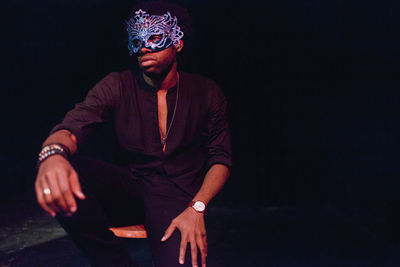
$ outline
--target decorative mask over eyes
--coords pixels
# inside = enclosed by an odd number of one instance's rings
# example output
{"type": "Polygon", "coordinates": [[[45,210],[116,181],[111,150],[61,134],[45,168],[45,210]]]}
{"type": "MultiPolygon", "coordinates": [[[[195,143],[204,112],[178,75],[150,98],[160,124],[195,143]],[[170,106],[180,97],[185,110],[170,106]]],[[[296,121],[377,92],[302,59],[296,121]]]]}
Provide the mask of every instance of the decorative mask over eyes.
{"type": "Polygon", "coordinates": [[[171,16],[170,12],[160,16],[156,15],[150,15],[140,9],[134,13],[137,14],[127,22],[128,42],[128,48],[130,52],[130,55],[138,53],[143,48],[149,48],[151,51],[155,52],[163,50],[171,46],[171,45],[178,46],[182,37],[184,35],[177,23],[177,18],[171,16]]]}

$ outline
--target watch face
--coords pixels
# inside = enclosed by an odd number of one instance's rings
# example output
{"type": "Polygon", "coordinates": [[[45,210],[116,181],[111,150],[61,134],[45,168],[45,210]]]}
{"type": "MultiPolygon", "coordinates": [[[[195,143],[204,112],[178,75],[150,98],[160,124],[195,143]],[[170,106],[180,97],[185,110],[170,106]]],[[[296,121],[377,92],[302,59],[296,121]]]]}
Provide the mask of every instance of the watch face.
{"type": "Polygon", "coordinates": [[[195,210],[199,211],[200,212],[204,211],[205,209],[205,205],[204,203],[200,201],[196,201],[193,206],[195,210]]]}

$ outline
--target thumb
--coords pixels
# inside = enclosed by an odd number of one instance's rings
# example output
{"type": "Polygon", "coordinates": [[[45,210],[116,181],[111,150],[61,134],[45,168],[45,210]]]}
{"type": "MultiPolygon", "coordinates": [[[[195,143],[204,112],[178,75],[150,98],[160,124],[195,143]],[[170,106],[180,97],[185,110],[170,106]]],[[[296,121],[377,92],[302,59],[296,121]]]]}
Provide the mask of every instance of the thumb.
{"type": "Polygon", "coordinates": [[[177,226],[173,220],[172,222],[167,229],[164,234],[164,235],[161,240],[163,242],[170,238],[170,237],[176,228],[177,226]]]}

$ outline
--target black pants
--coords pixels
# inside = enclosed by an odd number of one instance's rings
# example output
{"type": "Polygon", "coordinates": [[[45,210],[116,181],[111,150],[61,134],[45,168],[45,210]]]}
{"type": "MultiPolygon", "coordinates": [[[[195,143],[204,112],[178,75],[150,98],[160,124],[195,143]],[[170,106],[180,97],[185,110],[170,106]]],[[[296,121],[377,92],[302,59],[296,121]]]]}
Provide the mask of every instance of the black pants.
{"type": "Polygon", "coordinates": [[[171,220],[177,216],[184,210],[191,199],[177,188],[165,177],[159,176],[144,179],[136,177],[127,169],[94,159],[73,159],[72,164],[77,172],[86,200],[77,200],[78,210],[70,217],[58,215],[57,219],[75,243],[89,259],[93,266],[136,266],[123,244],[121,238],[115,237],[108,228],[112,226],[124,226],[136,224],[145,224],[151,247],[155,267],[191,266],[190,247],[188,247],[185,259],[185,265],[179,265],[178,260],[181,236],[178,229],[165,243],[160,241],[171,220]]]}

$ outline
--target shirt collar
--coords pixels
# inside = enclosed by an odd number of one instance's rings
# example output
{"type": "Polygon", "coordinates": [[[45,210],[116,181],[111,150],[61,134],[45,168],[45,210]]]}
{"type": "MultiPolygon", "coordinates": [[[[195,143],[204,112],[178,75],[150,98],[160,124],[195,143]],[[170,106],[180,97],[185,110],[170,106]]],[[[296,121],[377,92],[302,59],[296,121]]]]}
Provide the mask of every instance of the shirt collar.
{"type": "MultiPolygon", "coordinates": [[[[157,90],[153,87],[151,86],[144,80],[142,72],[139,70],[133,70],[134,75],[137,81],[140,88],[145,91],[152,92],[156,92],[157,90]]],[[[167,94],[169,94],[177,90],[177,85],[176,83],[173,87],[169,88],[167,94]]]]}

